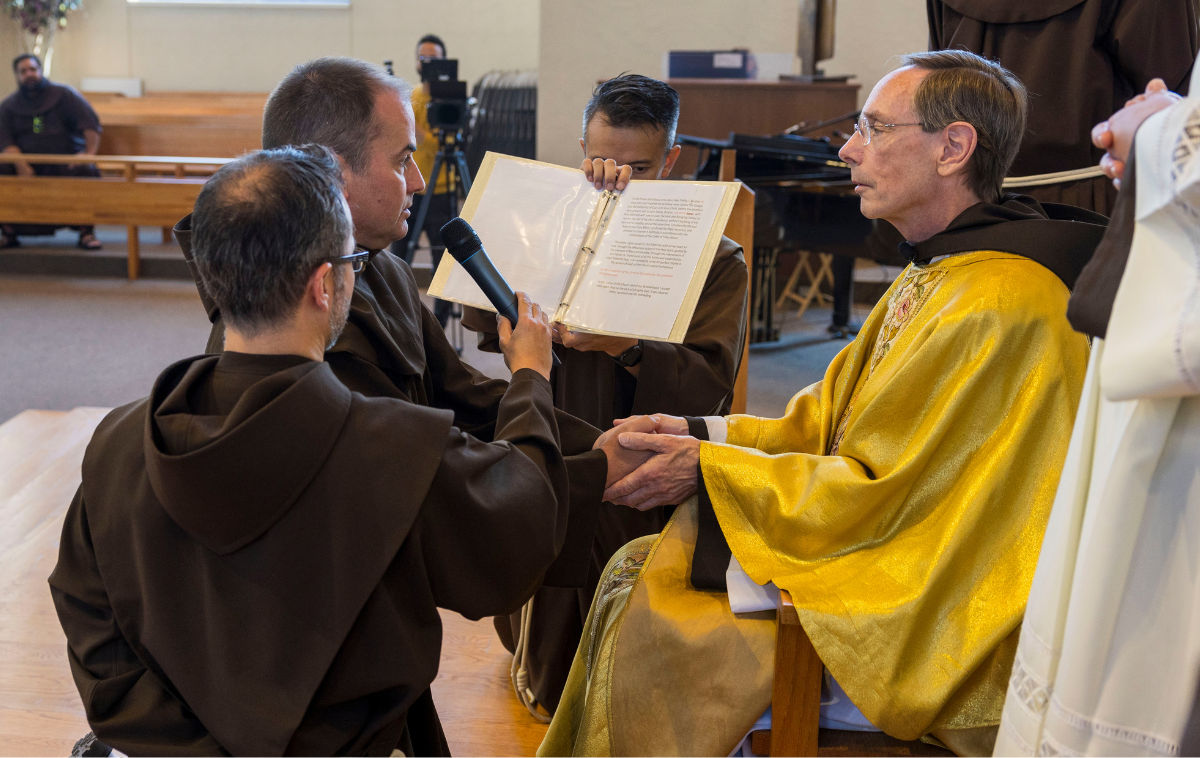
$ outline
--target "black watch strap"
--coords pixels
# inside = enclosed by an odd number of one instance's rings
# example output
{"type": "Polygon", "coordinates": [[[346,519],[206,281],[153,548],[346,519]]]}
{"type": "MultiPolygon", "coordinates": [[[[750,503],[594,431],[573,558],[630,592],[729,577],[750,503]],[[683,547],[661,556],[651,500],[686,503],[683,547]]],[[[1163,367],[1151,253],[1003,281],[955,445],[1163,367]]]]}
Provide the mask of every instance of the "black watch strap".
{"type": "Polygon", "coordinates": [[[641,362],[643,355],[643,350],[640,339],[638,343],[632,346],[615,358],[617,362],[626,367],[631,367],[636,366],[641,362]]]}

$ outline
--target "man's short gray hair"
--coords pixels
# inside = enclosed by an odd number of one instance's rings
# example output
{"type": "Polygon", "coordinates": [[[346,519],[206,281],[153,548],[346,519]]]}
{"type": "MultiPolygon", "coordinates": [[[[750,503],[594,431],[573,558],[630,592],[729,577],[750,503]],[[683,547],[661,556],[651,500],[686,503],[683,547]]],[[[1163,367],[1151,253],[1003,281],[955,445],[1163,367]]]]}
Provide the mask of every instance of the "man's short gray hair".
{"type": "MultiPolygon", "coordinates": [[[[336,156],[325,146],[311,145],[253,152],[221,168],[203,187],[193,212],[193,257],[204,289],[211,294],[229,325],[249,337],[281,323],[295,313],[309,278],[320,264],[344,254],[353,226],[343,196],[342,172],[336,156]]],[[[342,276],[342,268],[335,265],[335,281],[342,276]]]]}
{"type": "Polygon", "coordinates": [[[1017,155],[1027,122],[1028,102],[1026,90],[1018,78],[999,64],[965,50],[945,50],[904,55],[901,63],[930,72],[917,87],[913,103],[914,111],[924,131],[928,133],[939,132],[953,122],[966,122],[976,129],[978,143],[968,166],[967,185],[982,201],[993,202],[999,198],[1003,180],[1017,155]]]}
{"type": "Polygon", "coordinates": [[[365,173],[369,159],[369,146],[381,129],[373,114],[379,92],[394,91],[407,101],[411,98],[412,88],[405,80],[390,75],[379,66],[349,57],[323,57],[297,66],[282,80],[269,97],[264,110],[262,136],[262,147],[268,149],[291,145],[317,144],[327,146],[344,159],[351,171],[365,173]]]}

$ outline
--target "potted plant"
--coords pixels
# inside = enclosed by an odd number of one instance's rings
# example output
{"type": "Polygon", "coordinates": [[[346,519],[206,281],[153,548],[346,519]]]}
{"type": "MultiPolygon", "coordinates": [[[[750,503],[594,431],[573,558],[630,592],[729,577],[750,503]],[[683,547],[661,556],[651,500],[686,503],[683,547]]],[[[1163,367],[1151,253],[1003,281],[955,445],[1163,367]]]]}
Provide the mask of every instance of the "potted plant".
{"type": "Polygon", "coordinates": [[[80,8],[83,0],[0,0],[0,5],[21,27],[24,51],[38,56],[42,59],[44,75],[49,76],[52,64],[54,34],[56,30],[66,25],[68,12],[80,8]]]}

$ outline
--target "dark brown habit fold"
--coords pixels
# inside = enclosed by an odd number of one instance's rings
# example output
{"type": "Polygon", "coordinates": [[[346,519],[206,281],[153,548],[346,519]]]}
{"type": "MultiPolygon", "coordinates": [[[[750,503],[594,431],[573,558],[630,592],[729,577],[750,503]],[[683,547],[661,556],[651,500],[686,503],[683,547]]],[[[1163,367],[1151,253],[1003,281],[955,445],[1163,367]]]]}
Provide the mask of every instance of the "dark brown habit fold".
{"type": "MultiPolygon", "coordinates": [[[[636,378],[604,352],[586,352],[554,346],[562,364],[552,372],[555,406],[603,430],[611,429],[615,418],[659,412],[674,415],[723,415],[729,413],[734,382],[742,354],[746,325],[747,270],[741,247],[723,236],[682,345],[642,340],[643,356],[636,378]]],[[[578,590],[547,586],[537,591],[529,634],[529,647],[525,661],[534,695],[550,711],[556,710],[602,570],[613,554],[630,540],[661,531],[671,513],[663,506],[643,512],[625,506],[603,503],[593,541],[583,546],[569,539],[559,563],[574,558],[587,561],[587,585],[578,590]]],[[[480,350],[498,351],[494,313],[466,307],[462,324],[479,333],[480,350]]],[[[512,636],[506,644],[519,637],[520,613],[509,618],[512,636]]]]}
{"type": "Polygon", "coordinates": [[[387,755],[398,745],[408,753],[447,752],[427,690],[438,669],[441,640],[438,606],[475,618],[516,609],[533,593],[567,536],[568,484],[548,382],[534,371],[519,370],[497,406],[493,444],[481,441],[453,426],[453,413],[391,398],[369,398],[346,389],[327,364],[296,357],[227,354],[185,360],[163,372],[150,398],[114,411],[101,423],[85,455],[82,484],[68,512],[51,589],[68,641],[72,671],[98,739],[129,754],[387,755]]]}
{"type": "MultiPolygon", "coordinates": [[[[1196,3],[1189,0],[927,0],[931,50],[965,49],[998,61],[1017,76],[1028,90],[1030,101],[1028,128],[1009,175],[1024,176],[1085,168],[1097,165],[1104,152],[1091,145],[1090,130],[1144,90],[1151,78],[1162,77],[1171,90],[1186,94],[1191,69],[1200,47],[1196,3]]],[[[1069,204],[1110,215],[1116,194],[1107,178],[1101,177],[1072,183],[1020,189],[1040,201],[1069,204]]]]}
{"type": "Polygon", "coordinates": [[[1068,304],[1067,316],[1074,329],[1090,336],[1104,338],[1114,302],[1127,262],[1136,225],[1136,186],[1135,151],[1131,145],[1122,183],[1106,233],[1079,277],[1068,304]]]}

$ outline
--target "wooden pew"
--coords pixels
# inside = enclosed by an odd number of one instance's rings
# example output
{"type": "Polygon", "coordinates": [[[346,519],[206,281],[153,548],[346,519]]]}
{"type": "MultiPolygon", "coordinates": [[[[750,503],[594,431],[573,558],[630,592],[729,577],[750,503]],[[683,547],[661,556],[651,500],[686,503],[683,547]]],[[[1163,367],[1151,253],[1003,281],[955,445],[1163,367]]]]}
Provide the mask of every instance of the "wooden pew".
{"type": "MultiPolygon", "coordinates": [[[[107,409],[79,408],[69,412],[27,411],[0,425],[0,698],[0,756],[68,755],[73,744],[90,730],[70,672],[65,641],[46,582],[56,563],[63,516],[81,480],[80,468],[85,447],[107,409]]],[[[432,689],[452,752],[467,755],[533,755],[547,728],[534,720],[511,695],[508,654],[497,638],[490,619],[472,622],[453,612],[441,611],[444,641],[440,669],[432,689]]]]}
{"type": "Polygon", "coordinates": [[[268,93],[192,92],[147,92],[143,98],[132,98],[106,93],[83,93],[99,115],[103,128],[99,153],[109,155],[178,155],[196,153],[217,157],[233,158],[261,147],[262,114],[268,93]]]}
{"type": "Polygon", "coordinates": [[[135,280],[139,273],[138,226],[170,227],[190,212],[207,176],[187,176],[187,171],[211,173],[232,159],[152,156],[116,156],[38,155],[0,153],[0,163],[27,162],[45,164],[93,163],[103,170],[117,170],[120,175],[97,178],[0,176],[0,221],[7,223],[82,225],[113,224],[126,226],[128,231],[128,277],[135,280]],[[173,176],[160,176],[164,170],[172,171],[173,176]]]}

